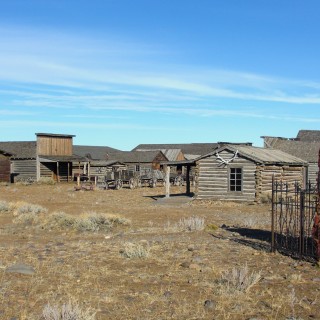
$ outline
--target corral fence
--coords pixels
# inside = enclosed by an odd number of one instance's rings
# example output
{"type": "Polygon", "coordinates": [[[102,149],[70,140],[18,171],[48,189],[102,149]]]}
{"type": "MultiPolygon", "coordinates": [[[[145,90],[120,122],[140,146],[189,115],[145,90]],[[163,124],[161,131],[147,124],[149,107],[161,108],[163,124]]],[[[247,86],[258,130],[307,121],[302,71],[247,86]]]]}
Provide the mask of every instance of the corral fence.
{"type": "Polygon", "coordinates": [[[271,249],[273,252],[278,251],[299,259],[314,261],[318,260],[317,248],[318,232],[315,232],[314,223],[318,198],[318,193],[317,186],[310,183],[303,189],[296,183],[290,184],[272,180],[272,202],[271,229],[272,233],[271,240],[271,249]]]}

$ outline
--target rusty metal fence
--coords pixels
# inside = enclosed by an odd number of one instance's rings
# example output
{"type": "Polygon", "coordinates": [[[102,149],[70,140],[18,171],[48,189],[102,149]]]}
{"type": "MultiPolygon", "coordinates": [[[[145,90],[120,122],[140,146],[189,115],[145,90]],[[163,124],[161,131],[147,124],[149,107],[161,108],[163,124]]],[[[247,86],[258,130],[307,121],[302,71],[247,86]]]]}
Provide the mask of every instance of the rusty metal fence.
{"type": "Polygon", "coordinates": [[[272,210],[271,221],[272,229],[271,248],[273,252],[278,251],[289,255],[299,259],[314,260],[318,260],[317,248],[314,230],[314,220],[316,212],[317,198],[317,186],[310,183],[303,189],[296,183],[290,184],[273,180],[272,185],[272,210]]]}

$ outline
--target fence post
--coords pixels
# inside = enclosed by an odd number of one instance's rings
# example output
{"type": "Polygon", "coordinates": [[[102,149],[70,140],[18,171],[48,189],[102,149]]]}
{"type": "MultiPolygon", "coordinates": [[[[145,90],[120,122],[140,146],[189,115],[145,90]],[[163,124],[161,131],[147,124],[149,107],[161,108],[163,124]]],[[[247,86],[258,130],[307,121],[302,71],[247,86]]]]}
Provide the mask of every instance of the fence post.
{"type": "Polygon", "coordinates": [[[300,226],[299,245],[299,252],[300,258],[301,260],[303,253],[304,255],[304,222],[305,196],[305,191],[303,190],[301,190],[300,195],[300,226]]]}
{"type": "Polygon", "coordinates": [[[274,219],[275,211],[274,207],[275,205],[274,203],[275,197],[274,193],[275,193],[274,187],[275,188],[274,174],[273,173],[272,180],[272,202],[271,225],[271,252],[275,252],[275,242],[274,225],[274,219]]]}

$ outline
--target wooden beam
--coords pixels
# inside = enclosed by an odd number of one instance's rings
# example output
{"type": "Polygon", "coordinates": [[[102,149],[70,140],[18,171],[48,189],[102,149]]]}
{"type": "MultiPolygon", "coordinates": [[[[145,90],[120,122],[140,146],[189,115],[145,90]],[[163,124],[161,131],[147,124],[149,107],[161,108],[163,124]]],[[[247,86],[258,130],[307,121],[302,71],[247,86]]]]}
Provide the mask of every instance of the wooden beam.
{"type": "Polygon", "coordinates": [[[165,176],[165,180],[166,184],[165,182],[166,193],[165,197],[168,198],[170,197],[170,166],[167,165],[165,169],[165,173],[167,174],[165,176]]]}

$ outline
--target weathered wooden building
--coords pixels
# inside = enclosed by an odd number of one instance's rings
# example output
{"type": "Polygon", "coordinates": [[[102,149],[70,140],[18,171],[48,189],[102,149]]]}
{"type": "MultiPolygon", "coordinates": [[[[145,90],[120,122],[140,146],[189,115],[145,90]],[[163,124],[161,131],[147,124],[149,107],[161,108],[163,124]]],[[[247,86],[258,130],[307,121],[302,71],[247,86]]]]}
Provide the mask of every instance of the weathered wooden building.
{"type": "Polygon", "coordinates": [[[167,157],[171,161],[181,161],[192,158],[193,159],[200,156],[208,153],[212,151],[218,147],[218,143],[187,143],[185,144],[141,144],[135,147],[132,151],[142,151],[159,150],[163,152],[167,157]],[[173,152],[168,150],[179,150],[179,152],[173,152]]]}
{"type": "Polygon", "coordinates": [[[14,182],[22,180],[31,179],[36,180],[37,176],[37,165],[36,158],[37,160],[36,147],[36,141],[15,141],[11,142],[0,142],[0,149],[10,154],[10,178],[11,182],[14,182]]]}
{"type": "Polygon", "coordinates": [[[197,180],[196,181],[195,198],[200,199],[204,199],[225,200],[258,201],[265,195],[272,191],[272,177],[284,181],[291,183],[298,182],[303,185],[306,179],[307,165],[305,161],[279,150],[259,148],[248,145],[225,145],[206,155],[202,156],[195,160],[197,180]]]}
{"type": "Polygon", "coordinates": [[[57,134],[37,133],[37,180],[43,177],[47,178],[51,178],[55,181],[72,181],[72,163],[81,160],[79,157],[73,155],[73,139],[74,135],[57,134]]]}
{"type": "Polygon", "coordinates": [[[13,182],[30,179],[36,181],[37,181],[41,178],[51,178],[56,181],[71,181],[72,177],[72,162],[78,162],[83,160],[80,156],[73,155],[72,142],[73,135],[41,133],[36,133],[37,139],[36,141],[10,142],[0,142],[0,149],[10,154],[10,173],[11,181],[13,182]]]}
{"type": "Polygon", "coordinates": [[[164,154],[159,150],[154,150],[152,151],[125,151],[110,153],[108,158],[111,160],[116,160],[123,163],[127,165],[129,170],[136,172],[138,172],[143,168],[154,170],[161,170],[161,162],[168,160],[164,154]]]}
{"type": "Polygon", "coordinates": [[[11,165],[10,160],[11,154],[7,152],[0,150],[0,182],[10,182],[11,180],[11,165]]]}
{"type": "Polygon", "coordinates": [[[300,130],[295,138],[289,138],[266,136],[261,136],[264,140],[264,148],[270,148],[277,149],[302,159],[308,162],[307,180],[311,182],[312,184],[316,184],[317,180],[318,172],[318,157],[320,146],[320,130],[300,130]]]}

